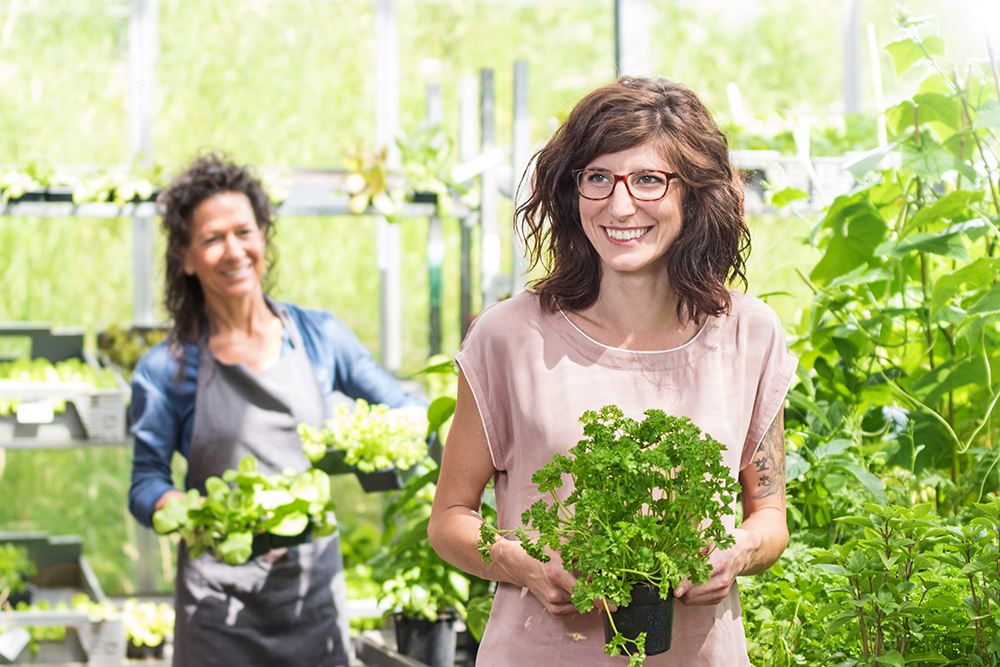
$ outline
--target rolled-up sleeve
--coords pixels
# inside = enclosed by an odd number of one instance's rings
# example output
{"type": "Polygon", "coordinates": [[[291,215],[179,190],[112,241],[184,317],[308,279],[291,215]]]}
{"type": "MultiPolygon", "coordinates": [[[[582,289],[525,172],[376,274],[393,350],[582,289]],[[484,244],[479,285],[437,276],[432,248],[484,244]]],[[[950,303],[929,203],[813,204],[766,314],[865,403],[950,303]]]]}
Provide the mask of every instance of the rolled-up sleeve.
{"type": "MultiPolygon", "coordinates": [[[[163,494],[175,488],[172,481],[171,464],[174,451],[187,455],[182,443],[189,441],[197,379],[188,377],[178,383],[176,379],[178,365],[165,345],[161,344],[151,349],[141,361],[133,374],[131,411],[134,445],[129,503],[130,511],[141,524],[150,526],[154,506],[163,494]]],[[[186,371],[196,370],[186,363],[186,371]]]]}

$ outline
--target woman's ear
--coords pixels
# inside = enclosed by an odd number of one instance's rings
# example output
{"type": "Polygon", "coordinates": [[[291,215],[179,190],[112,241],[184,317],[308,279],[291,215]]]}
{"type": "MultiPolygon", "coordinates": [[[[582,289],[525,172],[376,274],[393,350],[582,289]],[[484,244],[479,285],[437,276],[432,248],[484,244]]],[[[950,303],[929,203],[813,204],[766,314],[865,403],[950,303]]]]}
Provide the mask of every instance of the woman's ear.
{"type": "Polygon", "coordinates": [[[175,253],[183,260],[183,268],[186,275],[191,276],[195,274],[195,269],[194,264],[190,257],[189,248],[175,248],[175,253]]]}

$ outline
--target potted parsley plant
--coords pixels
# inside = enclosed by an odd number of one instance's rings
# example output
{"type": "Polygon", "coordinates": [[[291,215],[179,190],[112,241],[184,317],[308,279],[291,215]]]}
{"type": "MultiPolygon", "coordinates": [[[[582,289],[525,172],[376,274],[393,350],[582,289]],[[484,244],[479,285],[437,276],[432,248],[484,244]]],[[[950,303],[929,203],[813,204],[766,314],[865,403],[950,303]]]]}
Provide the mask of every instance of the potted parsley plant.
{"type": "Polygon", "coordinates": [[[629,667],[639,667],[646,657],[669,650],[673,603],[672,590],[685,578],[698,585],[710,578],[709,552],[713,548],[725,549],[734,544],[721,519],[734,512],[733,505],[739,487],[722,461],[723,445],[701,431],[689,418],[670,416],[657,409],[648,409],[642,422],[628,418],[614,405],[583,413],[584,438],[568,451],[571,456],[557,455],[531,476],[540,493],[551,496],[551,504],[542,498],[522,514],[522,526],[501,532],[486,522],[481,528],[480,550],[486,563],[490,562],[490,547],[503,534],[514,533],[530,556],[546,563],[550,558],[547,549],[559,554],[565,568],[579,575],[572,593],[572,601],[581,614],[593,610],[595,601],[604,601],[606,652],[611,655],[629,654],[629,667]],[[572,492],[559,496],[566,475],[572,482],[572,492]],[[643,621],[636,627],[631,627],[634,620],[643,621]]]}

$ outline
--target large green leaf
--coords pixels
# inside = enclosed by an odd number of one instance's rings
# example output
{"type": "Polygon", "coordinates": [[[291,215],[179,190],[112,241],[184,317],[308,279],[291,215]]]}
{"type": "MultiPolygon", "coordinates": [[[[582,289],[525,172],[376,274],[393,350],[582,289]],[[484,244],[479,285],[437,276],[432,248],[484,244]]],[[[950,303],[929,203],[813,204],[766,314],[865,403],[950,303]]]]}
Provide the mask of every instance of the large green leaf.
{"type": "Polygon", "coordinates": [[[873,474],[853,464],[848,464],[840,466],[846,471],[853,475],[861,484],[867,490],[871,493],[876,502],[883,505],[888,505],[888,499],[883,485],[880,479],[873,474]]]}
{"type": "Polygon", "coordinates": [[[887,269],[881,268],[871,269],[866,266],[859,266],[850,272],[839,277],[829,283],[829,287],[844,286],[854,286],[892,280],[894,277],[893,273],[887,269]]]}
{"type": "Polygon", "coordinates": [[[918,105],[919,122],[923,123],[930,122],[939,122],[954,130],[959,130],[962,125],[962,101],[954,95],[932,92],[914,95],[913,101],[918,105]]]}
{"type": "Polygon", "coordinates": [[[851,207],[856,213],[845,220],[840,220],[841,224],[834,227],[834,234],[831,238],[823,256],[810,273],[810,278],[817,283],[826,284],[862,265],[870,262],[874,257],[874,251],[882,241],[887,230],[886,223],[870,203],[866,202],[859,208],[851,207]]]}
{"type": "Polygon", "coordinates": [[[970,206],[975,203],[981,201],[985,193],[981,191],[956,190],[942,197],[929,206],[925,206],[917,211],[906,223],[901,234],[905,236],[915,229],[920,229],[924,231],[936,231],[952,221],[963,221],[968,220],[978,215],[970,206]]]}
{"type": "Polygon", "coordinates": [[[864,153],[855,159],[843,165],[843,169],[847,171],[858,180],[862,180],[868,173],[879,168],[881,161],[894,150],[898,147],[898,142],[892,142],[887,145],[870,150],[864,153]]]}
{"type": "Polygon", "coordinates": [[[1000,102],[996,99],[989,99],[977,109],[977,115],[973,123],[974,129],[987,129],[1000,130],[1000,102]]]}
{"type": "Polygon", "coordinates": [[[428,437],[435,432],[454,414],[456,403],[455,398],[448,396],[443,396],[434,400],[429,407],[427,412],[428,424],[428,437]]]}
{"type": "Polygon", "coordinates": [[[997,276],[1000,269],[1000,259],[993,259],[981,257],[972,262],[939,277],[935,283],[931,298],[930,307],[931,320],[936,321],[940,312],[961,289],[963,285],[971,283],[980,285],[985,284],[997,276]]]}
{"type": "Polygon", "coordinates": [[[991,315],[1000,313],[1000,284],[998,284],[969,307],[968,311],[969,315],[991,315]]]}
{"type": "Polygon", "coordinates": [[[900,259],[913,252],[925,252],[951,258],[963,262],[969,262],[970,258],[964,234],[960,233],[945,233],[934,234],[916,234],[902,239],[898,242],[888,242],[877,249],[875,254],[884,254],[894,258],[900,259]]]}
{"type": "Polygon", "coordinates": [[[897,75],[901,75],[918,62],[927,58],[924,48],[933,55],[944,55],[944,41],[938,36],[927,36],[922,43],[909,38],[900,40],[889,44],[885,48],[892,55],[897,75]]]}
{"type": "Polygon", "coordinates": [[[809,195],[808,193],[800,189],[792,187],[787,187],[774,193],[771,197],[771,204],[777,208],[781,208],[793,201],[804,199],[808,199],[809,195]]]}
{"type": "Polygon", "coordinates": [[[219,554],[227,564],[235,565],[246,562],[249,558],[252,552],[252,535],[249,531],[245,532],[232,533],[219,545],[218,550],[219,554]]]}
{"type": "Polygon", "coordinates": [[[900,146],[900,151],[903,166],[920,176],[936,182],[942,180],[943,175],[950,171],[954,170],[959,172],[971,181],[975,181],[978,177],[977,172],[968,163],[961,161],[939,143],[933,140],[929,132],[921,132],[921,145],[910,142],[905,143],[900,146]]]}
{"type": "Polygon", "coordinates": [[[296,536],[302,534],[308,525],[309,521],[309,517],[305,514],[301,512],[294,512],[284,517],[279,524],[271,529],[270,532],[276,535],[283,536],[296,536]]]}
{"type": "Polygon", "coordinates": [[[910,392],[931,408],[946,394],[960,388],[970,385],[982,386],[989,383],[989,370],[982,355],[976,356],[959,360],[949,360],[937,366],[916,380],[910,388],[910,392]]]}

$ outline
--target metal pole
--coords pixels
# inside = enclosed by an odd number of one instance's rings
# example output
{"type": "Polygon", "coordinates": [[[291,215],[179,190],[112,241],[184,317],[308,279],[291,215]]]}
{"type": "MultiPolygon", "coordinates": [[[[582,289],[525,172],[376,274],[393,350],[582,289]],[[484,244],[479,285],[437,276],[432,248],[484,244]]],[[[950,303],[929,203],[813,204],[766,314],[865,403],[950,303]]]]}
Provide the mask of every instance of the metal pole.
{"type": "Polygon", "coordinates": [[[843,18],[844,58],[844,107],[846,113],[855,113],[859,111],[860,46],[861,27],[860,12],[860,0],[842,0],[843,18]]]}
{"type": "MultiPolygon", "coordinates": [[[[152,148],[151,130],[153,111],[153,92],[155,84],[155,64],[159,51],[158,28],[158,0],[131,0],[129,31],[129,119],[130,144],[133,160],[151,166],[152,148]]],[[[153,312],[154,299],[153,274],[154,218],[150,216],[133,218],[133,278],[134,282],[133,309],[133,323],[138,326],[150,326],[155,324],[153,312]]]]}
{"type": "MultiPolygon", "coordinates": [[[[375,27],[375,67],[376,83],[375,98],[376,144],[378,148],[386,147],[388,152],[387,165],[391,170],[399,167],[399,152],[395,142],[399,127],[399,75],[397,19],[394,0],[376,0],[375,27]]],[[[401,251],[400,228],[380,215],[377,219],[377,262],[380,273],[380,335],[381,363],[389,372],[398,373],[402,363],[401,325],[402,321],[401,273],[400,262],[401,251]]]]}
{"type": "MultiPolygon", "coordinates": [[[[153,94],[155,83],[155,64],[159,50],[158,27],[158,0],[131,0],[128,49],[129,65],[129,137],[133,160],[150,165],[152,160],[152,138],[153,94]]],[[[153,312],[154,217],[150,216],[133,217],[133,323],[137,326],[150,326],[155,324],[153,312]]],[[[136,572],[136,589],[138,593],[156,593],[157,567],[159,550],[158,538],[154,531],[136,523],[136,545],[138,557],[136,572]]]]}
{"type": "MultiPolygon", "coordinates": [[[[514,90],[512,144],[512,172],[513,176],[512,189],[515,214],[512,223],[515,227],[518,223],[516,216],[517,207],[524,203],[530,196],[530,174],[528,173],[531,149],[529,103],[528,70],[528,60],[517,60],[514,64],[514,90]]],[[[526,250],[517,234],[512,233],[512,295],[525,290],[527,282],[528,259],[526,255],[526,250]]]]}
{"type": "MultiPolygon", "coordinates": [[[[465,76],[458,79],[459,123],[458,151],[460,162],[466,162],[476,156],[477,130],[477,108],[476,101],[478,90],[476,78],[471,76],[465,76]]],[[[472,277],[471,253],[472,247],[472,228],[475,223],[475,215],[471,214],[460,220],[461,234],[460,283],[460,329],[461,339],[464,340],[471,321],[472,277]]]]}
{"type": "MultiPolygon", "coordinates": [[[[483,293],[483,309],[499,300],[504,292],[501,273],[501,240],[499,232],[498,215],[499,190],[495,167],[488,167],[481,175],[481,205],[480,209],[481,241],[481,286],[483,293]]],[[[480,107],[481,117],[481,153],[485,153],[496,146],[494,74],[492,69],[481,69],[480,107]]]]}
{"type": "Polygon", "coordinates": [[[615,0],[615,40],[616,68],[619,75],[648,76],[652,75],[651,64],[651,24],[648,0],[615,0]]]}
{"type": "MultiPolygon", "coordinates": [[[[442,266],[445,255],[445,244],[443,227],[441,218],[436,213],[428,218],[428,231],[427,254],[429,290],[429,355],[440,354],[442,347],[441,318],[442,266]]],[[[427,123],[433,128],[439,128],[443,123],[443,95],[440,82],[430,80],[427,84],[427,123]]]]}

